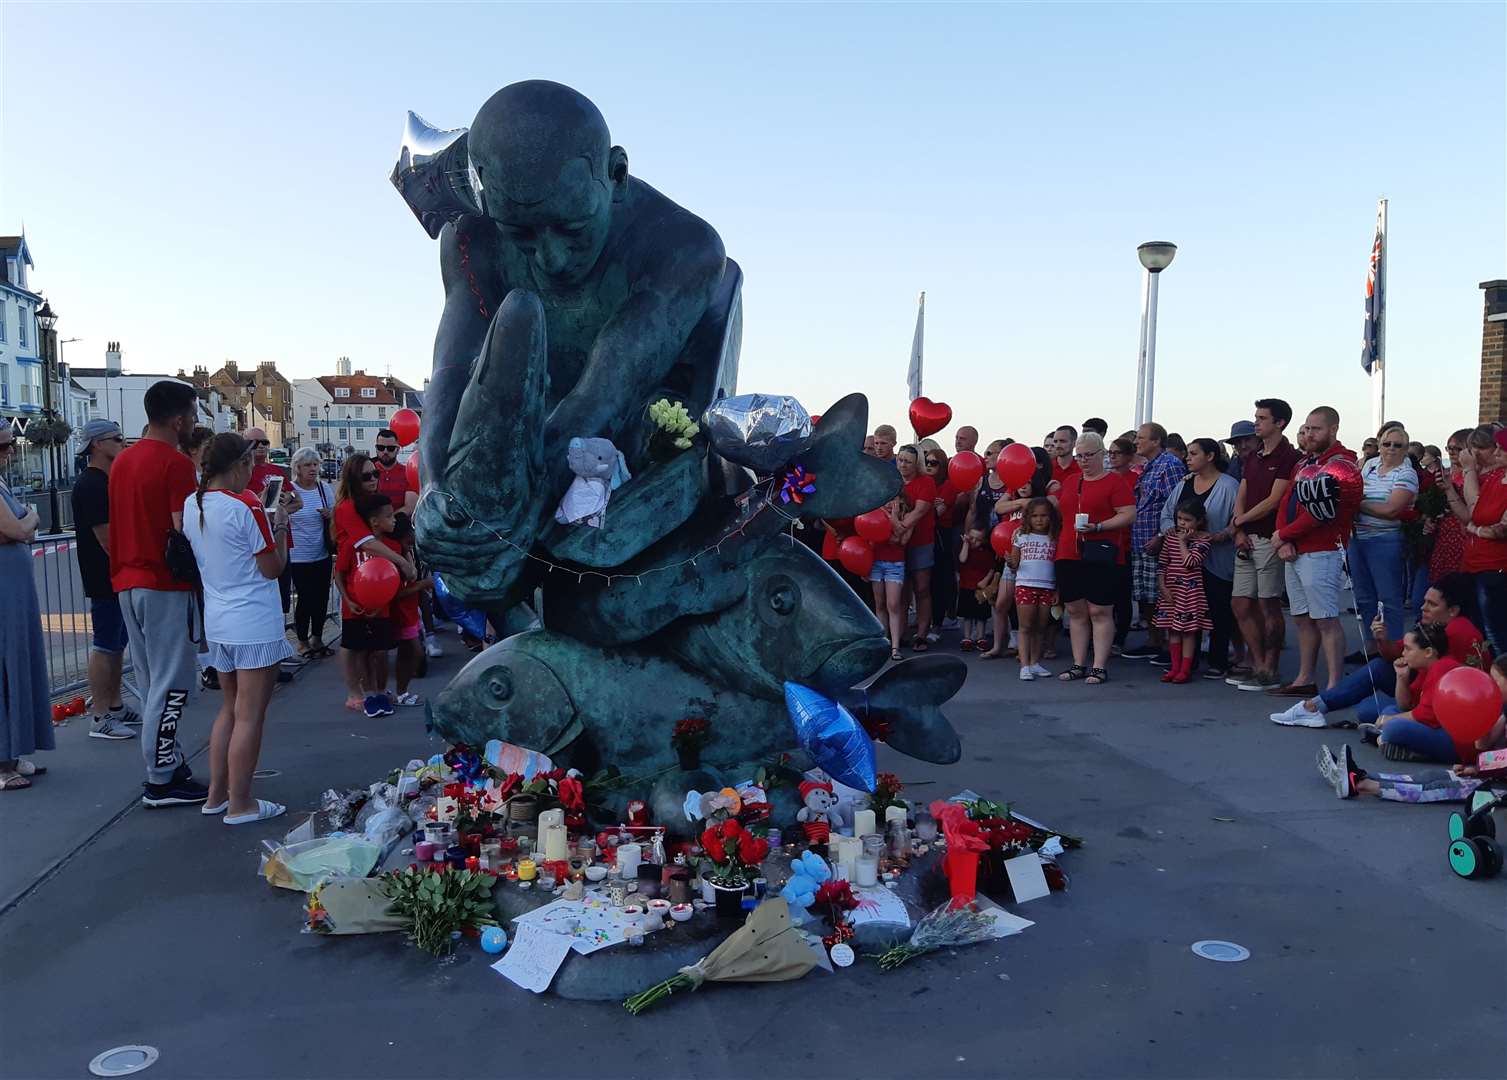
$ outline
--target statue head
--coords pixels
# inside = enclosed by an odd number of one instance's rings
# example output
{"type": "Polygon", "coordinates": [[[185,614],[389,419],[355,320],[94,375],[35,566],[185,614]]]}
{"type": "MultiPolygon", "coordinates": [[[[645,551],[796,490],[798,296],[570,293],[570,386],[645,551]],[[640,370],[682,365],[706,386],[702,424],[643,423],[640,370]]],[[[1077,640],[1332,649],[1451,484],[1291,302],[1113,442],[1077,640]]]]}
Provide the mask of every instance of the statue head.
{"type": "Polygon", "coordinates": [[[498,226],[503,238],[525,253],[540,285],[569,286],[583,281],[596,264],[609,236],[613,204],[623,198],[628,178],[627,155],[621,147],[612,146],[605,120],[592,102],[573,89],[553,82],[537,80],[513,84],[495,93],[480,109],[468,135],[469,156],[476,173],[482,209],[498,226]]]}

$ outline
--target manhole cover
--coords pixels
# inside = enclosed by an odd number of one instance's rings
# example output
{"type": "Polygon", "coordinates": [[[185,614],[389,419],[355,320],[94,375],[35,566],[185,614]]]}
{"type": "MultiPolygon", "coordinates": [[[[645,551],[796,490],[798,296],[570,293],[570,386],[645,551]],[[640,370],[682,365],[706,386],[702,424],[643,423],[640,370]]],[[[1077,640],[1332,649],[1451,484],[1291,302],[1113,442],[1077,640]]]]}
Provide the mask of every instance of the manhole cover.
{"type": "Polygon", "coordinates": [[[1248,959],[1251,955],[1248,949],[1232,942],[1212,940],[1195,942],[1190,948],[1195,954],[1205,959],[1220,962],[1239,962],[1248,959]]]}
{"type": "Polygon", "coordinates": [[[89,1063],[89,1070],[93,1075],[101,1077],[118,1077],[133,1074],[146,1069],[157,1061],[159,1054],[157,1048],[141,1045],[132,1045],[114,1048],[98,1055],[89,1063]]]}
{"type": "Polygon", "coordinates": [[[265,779],[275,777],[281,775],[280,770],[272,769],[264,769],[253,772],[253,779],[265,779]]]}

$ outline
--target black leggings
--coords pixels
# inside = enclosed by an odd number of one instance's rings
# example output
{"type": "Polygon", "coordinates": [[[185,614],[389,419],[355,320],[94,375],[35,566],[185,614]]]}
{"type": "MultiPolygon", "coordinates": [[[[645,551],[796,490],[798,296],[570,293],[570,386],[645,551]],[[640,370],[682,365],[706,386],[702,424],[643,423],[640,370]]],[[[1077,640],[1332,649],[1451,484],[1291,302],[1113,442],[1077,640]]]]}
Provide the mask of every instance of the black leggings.
{"type": "Polygon", "coordinates": [[[298,640],[303,643],[315,639],[322,641],[328,606],[328,597],[331,583],[333,560],[327,557],[317,561],[289,564],[289,569],[296,596],[296,604],[294,610],[295,629],[298,640]]]}
{"type": "Polygon", "coordinates": [[[1206,599],[1213,628],[1210,637],[1208,651],[1209,665],[1225,669],[1229,663],[1229,650],[1235,627],[1232,605],[1233,581],[1222,579],[1213,575],[1205,568],[1202,575],[1206,599]]]}

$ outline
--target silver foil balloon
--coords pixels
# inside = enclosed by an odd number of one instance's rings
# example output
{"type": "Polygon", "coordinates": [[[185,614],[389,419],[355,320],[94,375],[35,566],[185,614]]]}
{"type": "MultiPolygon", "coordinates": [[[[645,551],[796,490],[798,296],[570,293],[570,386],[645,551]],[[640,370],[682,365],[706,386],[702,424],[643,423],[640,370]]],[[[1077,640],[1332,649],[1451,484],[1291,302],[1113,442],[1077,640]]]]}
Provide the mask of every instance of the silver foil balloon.
{"type": "Polygon", "coordinates": [[[812,424],[809,414],[795,398],[783,395],[747,394],[719,399],[703,415],[701,424],[716,452],[724,458],[762,474],[771,474],[794,462],[810,443],[812,424]]]}
{"type": "Polygon", "coordinates": [[[464,215],[481,213],[479,183],[469,160],[466,128],[439,131],[413,112],[409,110],[398,159],[389,179],[431,237],[437,238],[444,225],[464,215]]]}

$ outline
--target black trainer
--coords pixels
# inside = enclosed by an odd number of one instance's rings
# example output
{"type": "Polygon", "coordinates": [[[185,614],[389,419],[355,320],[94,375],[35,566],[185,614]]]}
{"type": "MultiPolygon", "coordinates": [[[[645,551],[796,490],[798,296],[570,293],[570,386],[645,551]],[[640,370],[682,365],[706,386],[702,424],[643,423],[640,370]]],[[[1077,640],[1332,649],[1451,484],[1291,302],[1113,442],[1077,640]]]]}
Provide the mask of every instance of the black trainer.
{"type": "Polygon", "coordinates": [[[179,766],[169,781],[163,784],[144,783],[143,805],[150,807],[159,807],[196,804],[207,801],[208,787],[194,780],[188,767],[184,764],[179,766]]]}
{"type": "Polygon", "coordinates": [[[1170,668],[1172,664],[1172,659],[1170,653],[1166,652],[1160,652],[1150,657],[1150,661],[1152,665],[1166,668],[1170,668]]]}
{"type": "Polygon", "coordinates": [[[219,690],[220,686],[218,675],[215,669],[211,668],[206,668],[201,673],[201,685],[204,690],[219,690]]]}
{"type": "Polygon", "coordinates": [[[1159,650],[1153,646],[1143,645],[1133,648],[1121,650],[1121,657],[1125,659],[1140,660],[1148,660],[1159,656],[1159,650]]]}

